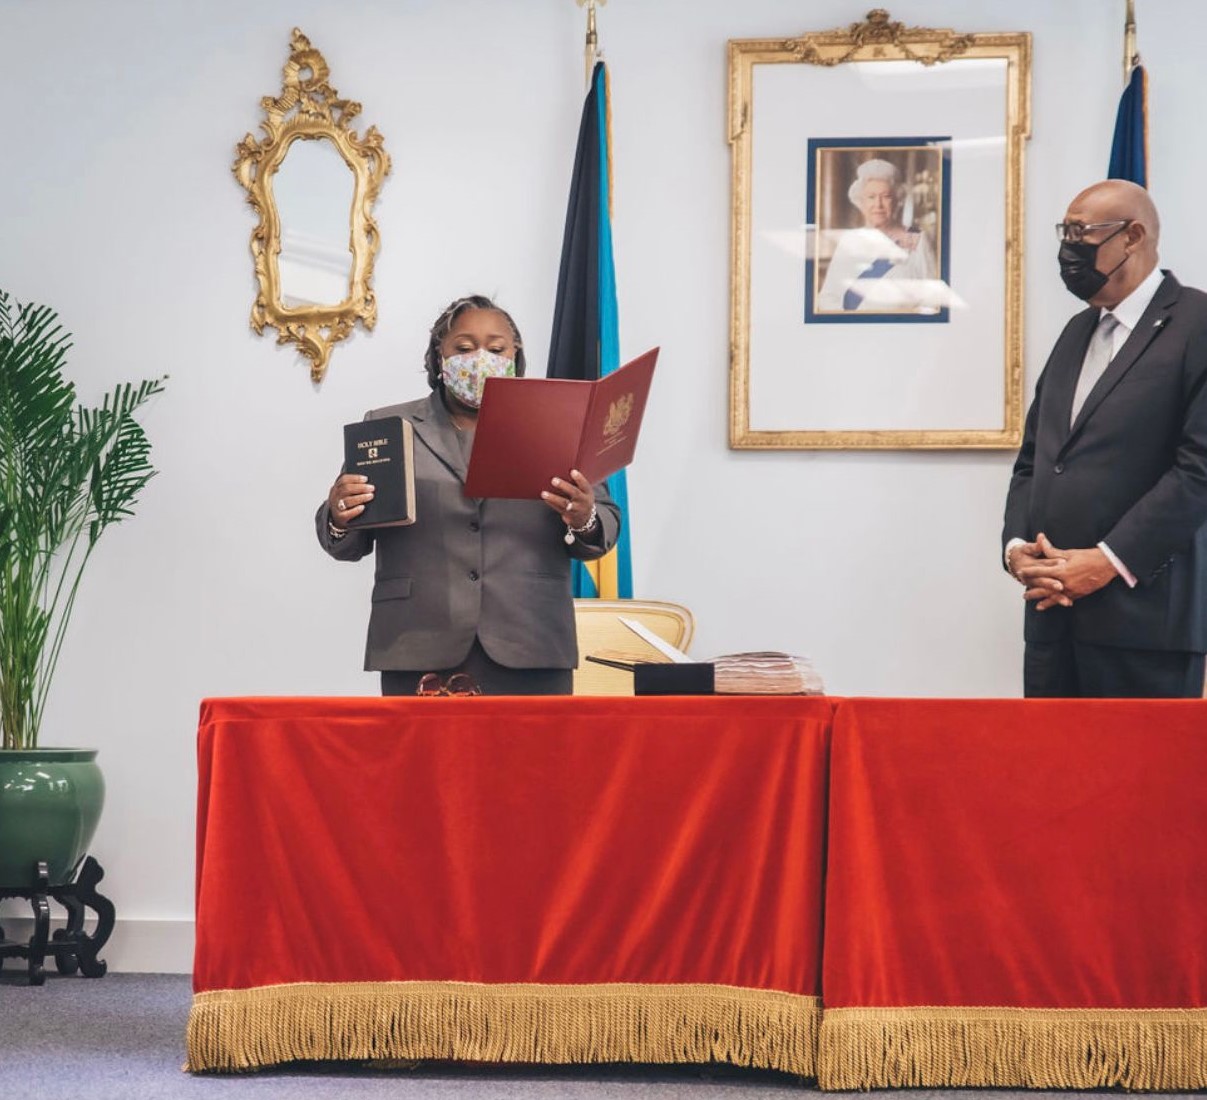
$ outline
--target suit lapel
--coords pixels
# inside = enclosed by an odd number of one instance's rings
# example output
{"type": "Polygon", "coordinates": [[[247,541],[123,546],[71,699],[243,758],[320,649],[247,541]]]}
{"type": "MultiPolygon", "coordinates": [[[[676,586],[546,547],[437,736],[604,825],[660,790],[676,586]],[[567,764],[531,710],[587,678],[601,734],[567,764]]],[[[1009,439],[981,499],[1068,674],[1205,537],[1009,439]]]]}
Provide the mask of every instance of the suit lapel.
{"type": "Polygon", "coordinates": [[[1146,349],[1168,322],[1169,313],[1179,297],[1180,285],[1173,275],[1167,273],[1157,292],[1126,341],[1111,361],[1106,370],[1088,395],[1071,429],[1066,446],[1076,438],[1086,423],[1106,397],[1134,366],[1146,349]]]}
{"type": "Polygon", "coordinates": [[[463,483],[467,473],[467,466],[457,438],[458,433],[438,394],[433,393],[429,398],[425,409],[411,418],[415,434],[434,456],[448,468],[463,483]]]}

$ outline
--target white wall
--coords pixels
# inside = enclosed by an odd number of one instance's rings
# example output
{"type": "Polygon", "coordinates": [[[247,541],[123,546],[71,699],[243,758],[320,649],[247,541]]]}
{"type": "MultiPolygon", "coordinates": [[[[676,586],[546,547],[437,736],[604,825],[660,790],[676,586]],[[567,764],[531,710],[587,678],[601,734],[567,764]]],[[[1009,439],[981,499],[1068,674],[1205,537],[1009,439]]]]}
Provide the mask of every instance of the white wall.
{"type": "MultiPolygon", "coordinates": [[[[94,846],[125,925],[110,954],[121,966],[187,968],[187,926],[192,910],[194,735],[198,701],[207,695],[375,694],[376,680],[359,670],[371,570],[332,563],[315,546],[310,518],[340,461],[340,425],[371,406],[421,395],[425,328],[448,299],[473,289],[495,294],[517,315],[538,372],[545,359],[568,181],[582,93],[582,12],[568,0],[416,0],[348,5],[312,0],[154,4],[137,0],[0,0],[0,94],[7,105],[0,175],[0,287],[57,308],[76,339],[70,369],[88,400],[118,381],[168,372],[170,388],[145,417],[159,470],[135,518],[105,536],[86,580],[44,727],[44,743],[99,745],[109,787],[109,805],[94,846]],[[335,85],[382,131],[395,164],[376,213],[384,241],[377,268],[379,327],[336,348],[327,382],[316,392],[299,357],[248,330],[253,285],[247,238],[255,221],[229,171],[236,141],[258,125],[260,96],[276,92],[294,24],[327,56],[335,85]],[[142,949],[134,928],[183,931],[174,948],[142,949]]],[[[835,694],[1012,696],[1020,690],[1020,594],[996,564],[1010,454],[731,452],[727,446],[729,154],[725,141],[725,39],[791,35],[859,20],[867,7],[844,0],[613,0],[599,17],[613,82],[616,246],[624,355],[659,342],[665,350],[637,465],[630,471],[636,595],[684,601],[698,614],[697,654],[773,647],[812,654],[835,694]]],[[[1071,195],[1104,172],[1120,81],[1122,0],[917,0],[891,10],[908,24],[1034,33],[1033,136],[1027,151],[1026,336],[1028,387],[1075,303],[1058,283],[1052,229],[1071,195]]],[[[1207,283],[1196,213],[1204,165],[1199,84],[1191,44],[1207,34],[1207,8],[1192,0],[1140,0],[1141,47],[1151,75],[1153,187],[1168,229],[1165,255],[1185,281],[1207,283]]]]}

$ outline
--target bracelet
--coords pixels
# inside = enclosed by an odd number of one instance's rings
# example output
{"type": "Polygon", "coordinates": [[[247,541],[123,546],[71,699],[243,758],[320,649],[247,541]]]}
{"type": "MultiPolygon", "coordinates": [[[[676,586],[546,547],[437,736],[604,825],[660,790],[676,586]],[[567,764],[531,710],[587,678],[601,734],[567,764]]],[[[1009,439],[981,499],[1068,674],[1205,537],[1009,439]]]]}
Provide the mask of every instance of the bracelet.
{"type": "Polygon", "coordinates": [[[347,528],[338,528],[329,517],[327,525],[330,538],[336,541],[340,540],[346,537],[348,533],[347,528]]]}
{"type": "Polygon", "coordinates": [[[593,503],[587,521],[580,527],[569,526],[564,536],[564,540],[567,545],[572,545],[575,540],[576,536],[587,534],[595,528],[598,523],[598,518],[597,509],[593,503]]]}

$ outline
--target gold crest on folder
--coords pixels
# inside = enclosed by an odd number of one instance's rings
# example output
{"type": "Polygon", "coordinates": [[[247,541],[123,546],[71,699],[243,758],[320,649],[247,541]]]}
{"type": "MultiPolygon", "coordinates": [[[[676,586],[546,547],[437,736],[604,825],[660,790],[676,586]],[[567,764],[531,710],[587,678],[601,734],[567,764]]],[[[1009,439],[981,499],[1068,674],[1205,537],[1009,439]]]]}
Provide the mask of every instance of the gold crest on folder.
{"type": "Polygon", "coordinates": [[[627,393],[610,404],[608,415],[603,427],[604,436],[609,439],[619,433],[628,421],[632,413],[634,405],[634,397],[633,393],[627,393]]]}

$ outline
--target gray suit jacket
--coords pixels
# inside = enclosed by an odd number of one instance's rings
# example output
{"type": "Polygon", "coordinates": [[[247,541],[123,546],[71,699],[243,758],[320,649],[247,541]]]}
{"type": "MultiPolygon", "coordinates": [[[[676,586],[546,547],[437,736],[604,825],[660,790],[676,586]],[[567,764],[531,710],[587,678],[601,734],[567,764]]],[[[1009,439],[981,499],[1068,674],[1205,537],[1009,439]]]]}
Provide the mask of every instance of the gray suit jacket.
{"type": "MultiPolygon", "coordinates": [[[[458,433],[437,393],[424,399],[371,411],[365,419],[396,415],[412,421],[415,440],[416,523],[412,526],[351,531],[341,540],[332,539],[328,530],[329,511],[325,501],[316,514],[317,536],[325,551],[338,560],[355,561],[376,549],[376,568],[365,660],[365,669],[427,671],[453,667],[466,657],[476,636],[491,659],[512,668],[574,668],[578,660],[570,578],[570,558],[590,559],[602,556],[616,542],[621,522],[620,511],[601,484],[594,487],[600,524],[593,543],[564,543],[565,525],[541,500],[468,499],[462,491],[467,468],[458,433]]],[[[550,476],[567,476],[569,471],[550,471],[550,476]]]]}

